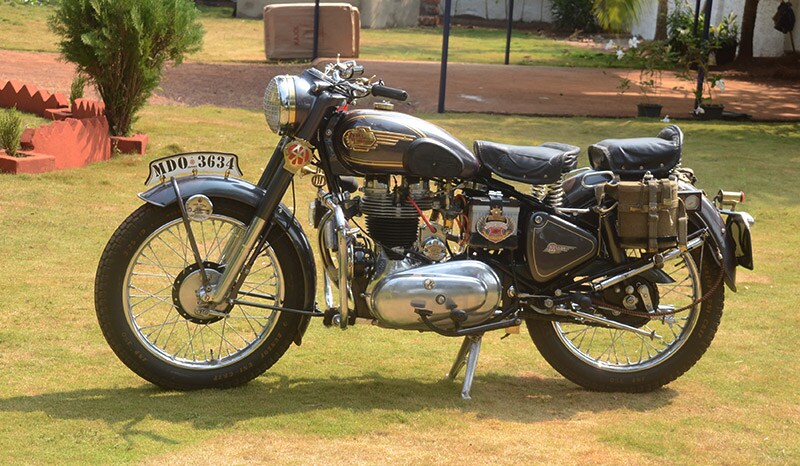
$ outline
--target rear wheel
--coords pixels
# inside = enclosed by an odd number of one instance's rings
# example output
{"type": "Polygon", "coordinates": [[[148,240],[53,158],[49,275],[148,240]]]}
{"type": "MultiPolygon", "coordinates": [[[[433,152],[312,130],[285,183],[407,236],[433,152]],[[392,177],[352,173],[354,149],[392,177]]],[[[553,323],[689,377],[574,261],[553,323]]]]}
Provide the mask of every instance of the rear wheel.
{"type": "MultiPolygon", "coordinates": [[[[263,373],[281,357],[299,333],[300,316],[224,303],[208,313],[197,306],[197,291],[203,283],[195,261],[178,205],[162,208],[146,204],[133,213],[115,232],[102,255],[96,279],[96,312],[105,338],[120,360],[141,377],[164,388],[183,390],[241,385],[263,373]]],[[[258,257],[239,291],[248,294],[248,301],[261,301],[265,304],[297,308],[303,307],[305,294],[302,270],[289,238],[279,228],[273,228],[268,238],[268,245],[258,257]]],[[[219,279],[230,251],[252,217],[252,208],[229,200],[213,199],[214,213],[208,220],[191,224],[209,278],[213,283],[219,279]]]]}
{"type": "Polygon", "coordinates": [[[527,321],[529,333],[537,348],[552,367],[569,380],[590,390],[605,391],[640,392],[650,391],[669,383],[690,369],[702,356],[712,341],[721,319],[724,301],[724,288],[719,282],[720,268],[712,261],[707,259],[701,271],[697,268],[693,254],[686,253],[680,259],[666,263],[663,270],[674,282],[647,285],[659,310],[674,310],[690,305],[717,286],[706,300],[679,313],[654,319],[632,318],[626,315],[604,316],[647,331],[657,337],[651,338],[628,331],[578,323],[553,322],[531,319],[527,321]]]}

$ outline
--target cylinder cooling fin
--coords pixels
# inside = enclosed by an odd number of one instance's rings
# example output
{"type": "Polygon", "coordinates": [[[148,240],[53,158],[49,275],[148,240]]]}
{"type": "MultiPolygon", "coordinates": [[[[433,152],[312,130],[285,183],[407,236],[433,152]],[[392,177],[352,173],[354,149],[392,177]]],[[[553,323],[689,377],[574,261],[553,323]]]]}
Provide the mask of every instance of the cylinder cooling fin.
{"type": "Polygon", "coordinates": [[[404,179],[394,186],[390,186],[390,180],[389,176],[367,177],[361,204],[361,211],[365,215],[368,234],[386,248],[411,248],[417,240],[419,221],[419,214],[414,206],[408,198],[411,197],[421,210],[428,210],[432,208],[432,200],[427,182],[422,181],[408,184],[404,179]]]}

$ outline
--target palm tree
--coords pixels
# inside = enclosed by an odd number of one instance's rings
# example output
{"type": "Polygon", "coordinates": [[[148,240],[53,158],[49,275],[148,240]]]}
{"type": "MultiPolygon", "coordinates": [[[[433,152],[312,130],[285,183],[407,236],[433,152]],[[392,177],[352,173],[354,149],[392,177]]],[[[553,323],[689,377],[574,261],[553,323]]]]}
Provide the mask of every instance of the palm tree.
{"type": "Polygon", "coordinates": [[[620,32],[628,29],[639,17],[643,0],[594,0],[594,10],[599,23],[604,29],[616,32],[620,32]]]}

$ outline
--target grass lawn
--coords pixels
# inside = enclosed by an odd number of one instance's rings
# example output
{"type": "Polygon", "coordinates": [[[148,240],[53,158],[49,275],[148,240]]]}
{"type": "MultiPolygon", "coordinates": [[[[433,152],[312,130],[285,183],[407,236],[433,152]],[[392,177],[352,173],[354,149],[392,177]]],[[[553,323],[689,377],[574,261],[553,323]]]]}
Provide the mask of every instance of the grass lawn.
{"type": "MultiPolygon", "coordinates": [[[[470,403],[459,400],[460,384],[440,382],[461,342],[416,332],[394,332],[360,325],[343,332],[312,323],[301,348],[293,347],[269,372],[241,389],[184,393],[163,392],[138,378],[117,360],[103,339],[93,313],[93,279],[100,252],[114,229],[136,207],[149,160],[176,151],[212,149],[238,152],[247,179],[255,180],[277,138],[267,131],[260,113],[208,107],[149,106],[144,111],[136,129],[150,134],[151,146],[147,157],[122,157],[89,167],[34,176],[0,176],[0,254],[7,269],[0,277],[0,375],[0,463],[255,463],[463,463],[465,456],[475,463],[540,464],[791,463],[800,458],[800,365],[790,343],[797,337],[796,291],[800,286],[796,263],[800,262],[800,190],[796,182],[800,160],[800,124],[683,123],[687,136],[684,162],[701,177],[701,186],[713,192],[720,187],[747,190],[747,208],[758,220],[754,233],[757,272],[739,272],[739,294],[728,293],[725,318],[713,346],[693,370],[663,390],[639,395],[590,393],[567,382],[545,364],[525,333],[500,340],[500,332],[486,337],[470,403]]],[[[556,140],[583,145],[605,138],[656,134],[659,123],[618,120],[554,119],[469,115],[427,116],[466,142],[483,137],[521,145],[556,140]]],[[[298,216],[304,219],[312,191],[307,179],[298,180],[298,216]]]]}
{"type": "MultiPolygon", "coordinates": [[[[201,21],[206,31],[203,50],[192,56],[190,60],[206,62],[264,62],[263,21],[231,18],[230,8],[216,8],[202,7],[201,21]]],[[[559,66],[604,67],[619,67],[627,64],[616,60],[614,55],[599,52],[527,31],[515,31],[512,41],[511,64],[559,66]]],[[[441,57],[442,28],[405,28],[386,30],[362,29],[361,34],[361,59],[438,61],[441,57]]],[[[52,10],[49,6],[31,6],[0,0],[0,48],[18,50],[57,52],[57,38],[47,29],[46,21],[52,10]]],[[[506,31],[498,29],[453,27],[450,41],[450,61],[458,62],[501,64],[504,60],[506,31]]]]}

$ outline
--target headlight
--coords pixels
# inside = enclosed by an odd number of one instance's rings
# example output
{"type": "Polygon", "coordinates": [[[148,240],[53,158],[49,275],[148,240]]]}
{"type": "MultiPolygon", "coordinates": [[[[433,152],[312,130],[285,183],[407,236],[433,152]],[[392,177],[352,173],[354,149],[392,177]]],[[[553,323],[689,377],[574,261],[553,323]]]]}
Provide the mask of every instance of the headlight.
{"type": "Polygon", "coordinates": [[[275,133],[281,133],[297,123],[296,116],[296,84],[297,76],[281,75],[273,78],[269,83],[266,89],[264,97],[264,111],[266,120],[271,130],[275,133]]]}

